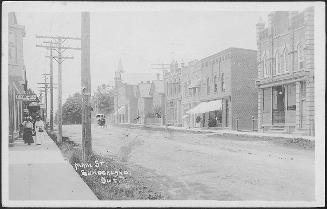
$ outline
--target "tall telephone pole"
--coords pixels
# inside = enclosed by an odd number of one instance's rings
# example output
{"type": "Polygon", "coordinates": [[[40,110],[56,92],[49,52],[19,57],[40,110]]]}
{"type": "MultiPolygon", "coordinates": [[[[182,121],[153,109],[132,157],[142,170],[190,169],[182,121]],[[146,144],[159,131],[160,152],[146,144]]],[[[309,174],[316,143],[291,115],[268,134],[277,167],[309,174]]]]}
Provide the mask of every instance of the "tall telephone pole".
{"type": "Polygon", "coordinates": [[[87,160],[92,152],[91,123],[91,106],[90,102],[91,90],[91,86],[90,63],[90,16],[89,12],[82,12],[81,17],[81,74],[82,96],[82,135],[83,157],[83,161],[87,160]]]}
{"type": "Polygon", "coordinates": [[[50,62],[50,130],[53,131],[53,118],[54,120],[53,115],[53,57],[52,42],[50,42],[50,50],[49,48],[50,54],[49,58],[50,62]]]}
{"type": "MultiPolygon", "coordinates": [[[[57,89],[57,87],[53,85],[56,85],[52,83],[52,86],[50,81],[50,83],[48,83],[47,81],[47,77],[45,76],[51,76],[51,74],[43,73],[45,74],[41,74],[44,76],[44,82],[40,83],[36,83],[45,86],[39,86],[38,88],[44,93],[45,97],[45,109],[46,107],[45,114],[45,122],[47,122],[48,114],[48,90],[50,90],[50,98],[51,100],[51,96],[53,96],[53,89],[57,89]],[[49,85],[50,84],[50,87],[49,85]]],[[[53,130],[53,127],[51,127],[51,108],[53,108],[53,99],[52,101],[50,100],[50,130],[53,130]]],[[[53,112],[53,109],[52,110],[53,112]]]]}
{"type": "Polygon", "coordinates": [[[51,57],[57,61],[58,65],[58,135],[57,140],[62,143],[62,62],[66,59],[73,59],[73,57],[64,57],[62,53],[68,49],[75,50],[81,50],[81,48],[75,47],[64,46],[63,43],[67,40],[82,40],[79,38],[75,37],[55,36],[38,36],[38,34],[35,38],[51,40],[43,43],[45,43],[45,46],[44,44],[38,45],[37,43],[36,47],[41,47],[45,48],[50,49],[50,59],[52,58],[51,57]],[[52,50],[53,50],[57,51],[58,55],[59,56],[52,56],[52,50]]]}
{"type": "Polygon", "coordinates": [[[47,97],[48,93],[48,90],[49,86],[47,85],[51,84],[47,82],[47,78],[48,80],[47,76],[51,74],[42,74],[44,77],[44,83],[38,83],[36,84],[40,84],[45,86],[42,88],[44,88],[45,104],[45,117],[44,119],[46,124],[47,121],[48,104],[47,106],[48,103],[47,102],[48,95],[47,97]]]}

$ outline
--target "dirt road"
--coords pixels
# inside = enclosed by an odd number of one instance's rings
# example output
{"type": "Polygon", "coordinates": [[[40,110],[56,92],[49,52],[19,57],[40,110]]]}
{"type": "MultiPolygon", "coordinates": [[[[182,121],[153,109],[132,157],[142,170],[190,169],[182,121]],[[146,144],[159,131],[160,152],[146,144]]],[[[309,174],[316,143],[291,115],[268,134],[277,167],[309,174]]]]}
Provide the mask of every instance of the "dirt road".
{"type": "MultiPolygon", "coordinates": [[[[313,200],[315,188],[314,173],[314,151],[277,145],[267,141],[253,140],[226,139],[222,137],[210,137],[205,134],[198,134],[164,131],[141,130],[134,128],[125,128],[109,126],[103,129],[94,125],[92,128],[93,150],[98,153],[117,157],[121,161],[127,164],[141,180],[149,182],[157,189],[167,195],[169,199],[185,200],[189,199],[218,200],[239,200],[288,201],[293,200],[304,201],[313,200]]],[[[68,137],[77,143],[81,143],[81,125],[63,126],[63,135],[68,137]]]]}

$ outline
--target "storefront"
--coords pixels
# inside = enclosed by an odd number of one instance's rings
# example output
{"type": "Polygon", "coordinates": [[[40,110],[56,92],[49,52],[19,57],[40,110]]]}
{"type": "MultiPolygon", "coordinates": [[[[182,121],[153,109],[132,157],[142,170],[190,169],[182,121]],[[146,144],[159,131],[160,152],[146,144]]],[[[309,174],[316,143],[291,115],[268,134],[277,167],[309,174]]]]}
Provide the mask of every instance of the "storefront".
{"type": "Polygon", "coordinates": [[[304,115],[303,112],[303,107],[305,104],[305,86],[304,88],[305,83],[303,82],[300,83],[302,87],[298,93],[298,95],[296,91],[296,84],[294,81],[293,83],[281,85],[278,85],[263,89],[263,98],[262,102],[263,112],[263,124],[264,130],[268,130],[274,127],[287,127],[290,132],[294,131],[296,124],[296,109],[298,108],[301,116],[300,118],[302,118],[300,122],[302,123],[304,115]],[[300,105],[297,107],[297,99],[300,105]]]}
{"type": "Polygon", "coordinates": [[[195,127],[222,127],[222,101],[221,99],[219,100],[215,100],[207,102],[202,102],[198,104],[198,105],[186,112],[186,113],[190,115],[190,118],[195,118],[194,122],[195,122],[194,128],[195,127]]]}

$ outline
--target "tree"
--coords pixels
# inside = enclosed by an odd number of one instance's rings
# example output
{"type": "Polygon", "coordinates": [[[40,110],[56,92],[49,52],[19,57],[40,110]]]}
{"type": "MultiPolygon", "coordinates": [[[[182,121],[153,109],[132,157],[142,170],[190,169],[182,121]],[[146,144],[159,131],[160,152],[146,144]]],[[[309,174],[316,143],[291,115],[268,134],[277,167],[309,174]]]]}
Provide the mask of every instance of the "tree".
{"type": "Polygon", "coordinates": [[[92,103],[94,107],[97,107],[97,113],[108,114],[114,111],[114,93],[113,89],[110,89],[110,86],[105,84],[101,84],[103,85],[98,86],[97,90],[94,95],[92,99],[92,103]]]}
{"type": "Polygon", "coordinates": [[[63,105],[62,109],[63,111],[63,115],[62,120],[63,118],[63,124],[81,124],[82,122],[82,95],[79,93],[75,93],[74,95],[69,97],[63,105]]]}

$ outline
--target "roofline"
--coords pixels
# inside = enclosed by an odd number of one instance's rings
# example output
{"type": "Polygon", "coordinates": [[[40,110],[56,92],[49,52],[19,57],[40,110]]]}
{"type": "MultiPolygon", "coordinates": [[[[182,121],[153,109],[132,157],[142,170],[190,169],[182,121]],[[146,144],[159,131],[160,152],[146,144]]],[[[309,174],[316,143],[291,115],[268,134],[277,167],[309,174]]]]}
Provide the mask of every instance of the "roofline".
{"type": "Polygon", "coordinates": [[[228,52],[230,52],[234,50],[239,50],[248,51],[257,52],[257,50],[251,49],[242,48],[234,47],[230,47],[228,48],[223,50],[219,52],[204,58],[200,59],[199,62],[201,62],[205,60],[209,59],[218,55],[220,55],[224,54],[228,52]]]}

